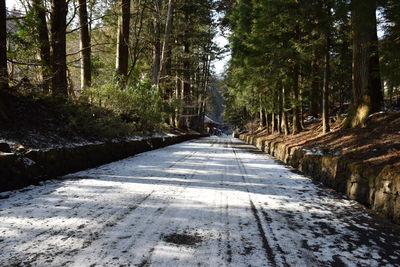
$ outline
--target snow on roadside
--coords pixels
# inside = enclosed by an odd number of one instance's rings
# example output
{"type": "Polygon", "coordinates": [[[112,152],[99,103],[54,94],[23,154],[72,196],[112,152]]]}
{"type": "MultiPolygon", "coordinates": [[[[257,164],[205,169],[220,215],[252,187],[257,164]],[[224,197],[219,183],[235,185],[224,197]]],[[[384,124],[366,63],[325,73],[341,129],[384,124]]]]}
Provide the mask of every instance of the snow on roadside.
{"type": "Polygon", "coordinates": [[[205,266],[249,266],[295,265],[299,266],[344,265],[396,266],[400,259],[400,245],[397,228],[373,218],[362,207],[329,190],[322,189],[306,177],[293,173],[283,165],[278,164],[267,155],[254,152],[250,147],[235,139],[211,137],[183,143],[144,153],[96,168],[68,175],[61,179],[44,182],[41,186],[31,186],[22,190],[7,192],[0,200],[0,263],[5,265],[70,266],[89,266],[95,264],[105,266],[205,266]],[[170,242],[170,236],[181,237],[170,242]]]}

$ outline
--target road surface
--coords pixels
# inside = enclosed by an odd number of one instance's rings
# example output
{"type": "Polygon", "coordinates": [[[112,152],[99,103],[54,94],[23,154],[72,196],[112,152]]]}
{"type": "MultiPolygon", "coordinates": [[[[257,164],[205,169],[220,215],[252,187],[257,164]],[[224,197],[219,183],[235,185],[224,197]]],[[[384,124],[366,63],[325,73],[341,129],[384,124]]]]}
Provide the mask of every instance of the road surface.
{"type": "Polygon", "coordinates": [[[178,144],[132,157],[96,168],[68,175],[62,179],[48,181],[39,186],[33,186],[20,190],[0,194],[0,266],[36,266],[396,266],[400,266],[400,249],[399,228],[368,213],[364,208],[294,172],[262,153],[236,139],[211,137],[178,144]]]}

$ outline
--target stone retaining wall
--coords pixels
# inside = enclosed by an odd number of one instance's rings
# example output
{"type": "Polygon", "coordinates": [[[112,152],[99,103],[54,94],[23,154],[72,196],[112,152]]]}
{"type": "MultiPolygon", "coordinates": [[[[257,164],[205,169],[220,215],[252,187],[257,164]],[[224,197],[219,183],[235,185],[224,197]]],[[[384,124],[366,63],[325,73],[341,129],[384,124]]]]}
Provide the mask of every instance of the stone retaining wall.
{"type": "Polygon", "coordinates": [[[266,141],[249,134],[241,134],[239,138],[249,144],[255,145],[259,149],[271,155],[314,179],[322,182],[326,185],[346,195],[351,199],[355,200],[400,225],[400,170],[390,165],[380,169],[375,168],[366,163],[358,162],[346,162],[342,157],[311,153],[299,147],[287,145],[283,143],[272,141],[266,141]]]}
{"type": "Polygon", "coordinates": [[[7,153],[0,153],[0,192],[21,188],[51,178],[82,170],[125,158],[136,154],[174,144],[203,136],[199,135],[182,135],[180,136],[158,137],[139,140],[99,143],[101,144],[93,144],[71,147],[57,148],[46,150],[30,150],[23,154],[7,153]]]}

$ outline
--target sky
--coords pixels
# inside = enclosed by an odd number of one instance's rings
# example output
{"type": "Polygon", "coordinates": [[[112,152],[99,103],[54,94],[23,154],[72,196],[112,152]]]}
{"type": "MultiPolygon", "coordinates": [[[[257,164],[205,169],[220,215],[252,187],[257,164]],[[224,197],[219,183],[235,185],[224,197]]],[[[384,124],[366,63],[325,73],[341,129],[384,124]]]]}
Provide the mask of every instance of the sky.
{"type": "Polygon", "coordinates": [[[6,0],[6,3],[7,9],[10,9],[17,4],[18,1],[16,0],[6,0]]]}
{"type": "MultiPolygon", "coordinates": [[[[229,53],[225,53],[223,57],[220,59],[216,59],[213,64],[215,69],[216,74],[221,76],[222,75],[224,74],[227,64],[230,59],[230,55],[229,53]]],[[[216,37],[215,36],[214,41],[220,48],[224,48],[227,44],[228,46],[229,42],[227,38],[219,33],[218,33],[216,37]]]]}

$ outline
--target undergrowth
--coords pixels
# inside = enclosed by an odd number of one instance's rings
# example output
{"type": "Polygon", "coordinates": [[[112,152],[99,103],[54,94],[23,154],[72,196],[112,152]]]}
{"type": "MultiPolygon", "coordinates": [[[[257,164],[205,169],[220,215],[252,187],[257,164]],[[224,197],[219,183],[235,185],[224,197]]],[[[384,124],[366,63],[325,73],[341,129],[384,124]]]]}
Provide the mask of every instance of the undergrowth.
{"type": "Polygon", "coordinates": [[[60,132],[64,135],[85,137],[103,139],[119,138],[137,135],[149,134],[153,132],[158,132],[167,130],[167,126],[162,122],[161,101],[157,90],[151,87],[148,82],[143,82],[125,85],[121,90],[121,84],[114,80],[100,86],[94,86],[88,89],[77,99],[69,99],[59,98],[32,91],[24,91],[19,93],[44,107],[50,112],[59,123],[60,127],[60,132]]]}

